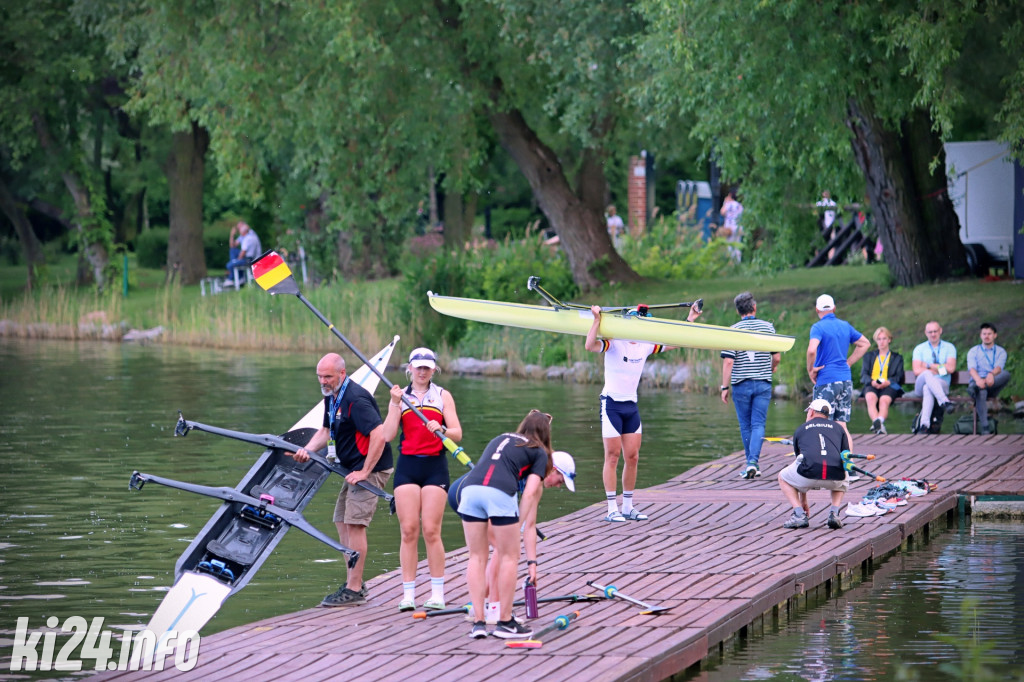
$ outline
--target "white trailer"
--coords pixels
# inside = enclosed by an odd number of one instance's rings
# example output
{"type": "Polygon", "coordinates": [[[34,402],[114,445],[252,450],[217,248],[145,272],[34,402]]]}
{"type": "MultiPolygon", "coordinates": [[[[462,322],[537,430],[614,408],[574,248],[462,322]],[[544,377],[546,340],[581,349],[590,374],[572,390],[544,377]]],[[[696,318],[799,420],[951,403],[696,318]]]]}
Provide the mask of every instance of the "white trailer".
{"type": "MultiPolygon", "coordinates": [[[[1023,257],[1020,230],[1024,203],[1021,167],[1011,157],[1006,143],[991,141],[972,142],[949,142],[945,146],[949,193],[960,222],[960,237],[968,252],[968,259],[974,270],[986,273],[990,264],[1001,263],[1012,265],[1015,252],[1019,258],[1023,257]]],[[[1021,276],[1021,268],[1017,267],[1017,276],[1021,276]]]]}

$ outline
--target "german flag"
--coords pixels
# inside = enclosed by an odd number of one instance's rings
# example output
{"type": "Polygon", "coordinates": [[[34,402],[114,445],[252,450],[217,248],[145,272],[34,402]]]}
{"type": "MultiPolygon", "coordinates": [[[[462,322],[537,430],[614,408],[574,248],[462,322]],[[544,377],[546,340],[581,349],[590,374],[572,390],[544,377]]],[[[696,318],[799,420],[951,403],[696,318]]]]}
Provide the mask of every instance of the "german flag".
{"type": "Polygon", "coordinates": [[[288,266],[279,254],[272,250],[268,250],[251,263],[251,267],[253,275],[258,285],[263,289],[272,294],[291,294],[298,295],[300,292],[288,266]]]}

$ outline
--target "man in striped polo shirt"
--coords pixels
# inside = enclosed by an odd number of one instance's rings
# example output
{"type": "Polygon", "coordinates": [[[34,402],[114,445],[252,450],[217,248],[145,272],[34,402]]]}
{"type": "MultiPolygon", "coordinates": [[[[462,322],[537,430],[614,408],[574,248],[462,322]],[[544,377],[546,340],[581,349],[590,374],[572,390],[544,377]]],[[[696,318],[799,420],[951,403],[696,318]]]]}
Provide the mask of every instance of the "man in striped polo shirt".
{"type": "MultiPolygon", "coordinates": [[[[760,476],[759,457],[766,428],[767,413],[772,395],[772,376],[781,359],[781,354],[760,351],[724,350],[720,353],[723,360],[723,378],[720,390],[722,402],[728,404],[731,393],[738,419],[747,465],[740,477],[748,479],[760,476]]],[[[775,334],[772,323],[756,318],[756,302],[750,292],[744,292],[735,297],[734,302],[741,320],[731,326],[736,329],[775,334]]]]}

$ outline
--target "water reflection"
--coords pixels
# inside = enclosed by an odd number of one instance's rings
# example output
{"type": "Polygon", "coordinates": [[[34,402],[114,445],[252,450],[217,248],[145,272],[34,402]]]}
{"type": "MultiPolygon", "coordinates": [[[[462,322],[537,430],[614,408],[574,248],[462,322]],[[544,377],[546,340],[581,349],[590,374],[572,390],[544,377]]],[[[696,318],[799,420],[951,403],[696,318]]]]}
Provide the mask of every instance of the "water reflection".
{"type": "Polygon", "coordinates": [[[991,679],[1018,679],[1024,657],[1024,524],[1007,522],[979,522],[949,533],[944,533],[925,546],[913,548],[884,562],[865,582],[831,600],[809,609],[776,631],[769,631],[727,652],[724,660],[699,674],[697,679],[713,682],[740,680],[921,680],[980,679],[984,671],[968,667],[974,655],[992,675],[991,679]]]}

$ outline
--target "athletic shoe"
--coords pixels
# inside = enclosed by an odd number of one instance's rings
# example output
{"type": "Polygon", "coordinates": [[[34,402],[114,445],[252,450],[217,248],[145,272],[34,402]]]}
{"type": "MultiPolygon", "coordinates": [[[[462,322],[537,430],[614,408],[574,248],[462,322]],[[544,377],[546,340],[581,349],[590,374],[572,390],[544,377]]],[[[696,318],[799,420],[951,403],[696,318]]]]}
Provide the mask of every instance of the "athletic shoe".
{"type": "Polygon", "coordinates": [[[328,607],[337,607],[361,605],[366,603],[366,598],[359,593],[343,586],[335,592],[326,596],[322,601],[321,606],[328,607]]]}
{"type": "Polygon", "coordinates": [[[850,474],[847,479],[849,482],[853,482],[859,480],[860,480],[861,476],[854,474],[850,474]]]}
{"type": "Polygon", "coordinates": [[[875,418],[872,422],[870,429],[872,434],[878,434],[882,428],[882,420],[879,418],[875,418]]]}
{"type": "Polygon", "coordinates": [[[952,402],[953,401],[949,401],[940,406],[944,410],[946,414],[950,414],[954,412],[956,408],[956,403],[952,402]]]}
{"type": "Polygon", "coordinates": [[[514,619],[506,621],[502,621],[497,624],[492,634],[497,637],[506,639],[523,638],[527,638],[533,635],[532,629],[520,623],[514,619]]]}
{"type": "Polygon", "coordinates": [[[805,528],[809,527],[809,520],[807,516],[798,517],[793,515],[783,524],[785,528],[790,529],[805,528]]]}
{"type": "Polygon", "coordinates": [[[440,610],[445,609],[445,603],[443,599],[438,599],[432,598],[425,601],[423,605],[424,609],[429,610],[440,610]]]}
{"type": "Polygon", "coordinates": [[[624,515],[618,511],[608,513],[603,521],[616,523],[621,522],[627,521],[624,515]]]}
{"type": "Polygon", "coordinates": [[[843,528],[843,523],[839,518],[834,512],[830,512],[827,522],[827,526],[831,529],[835,530],[843,528]]]}
{"type": "Polygon", "coordinates": [[[880,422],[879,427],[877,433],[879,435],[887,435],[887,431],[885,427],[885,423],[884,420],[879,419],[878,421],[880,422]]]}
{"type": "Polygon", "coordinates": [[[751,480],[757,476],[759,472],[757,467],[753,465],[748,465],[745,470],[743,474],[744,479],[751,480]]]}
{"type": "Polygon", "coordinates": [[[628,513],[624,513],[623,518],[627,520],[638,521],[647,520],[649,515],[639,512],[636,508],[632,508],[628,513]]]}
{"type": "Polygon", "coordinates": [[[358,593],[365,599],[368,599],[368,591],[366,586],[364,582],[358,593]]]}
{"type": "Polygon", "coordinates": [[[405,612],[415,610],[415,604],[414,600],[408,599],[403,599],[400,603],[398,608],[400,612],[405,612]]]}
{"type": "Polygon", "coordinates": [[[472,627],[469,637],[475,639],[487,638],[488,634],[485,623],[482,621],[475,621],[472,627]]]}

